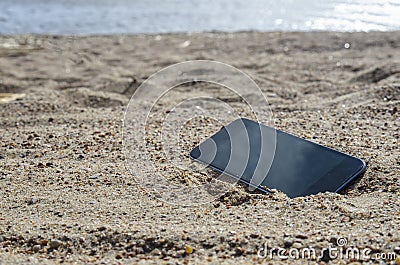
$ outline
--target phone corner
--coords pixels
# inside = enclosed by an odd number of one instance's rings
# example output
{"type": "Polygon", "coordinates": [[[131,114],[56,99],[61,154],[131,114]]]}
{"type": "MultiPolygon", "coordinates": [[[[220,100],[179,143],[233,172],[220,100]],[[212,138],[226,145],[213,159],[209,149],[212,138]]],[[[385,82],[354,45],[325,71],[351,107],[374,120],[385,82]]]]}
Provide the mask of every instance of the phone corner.
{"type": "Polygon", "coordinates": [[[361,173],[365,171],[367,167],[367,163],[363,160],[359,158],[357,158],[361,163],[360,170],[359,168],[359,173],[361,173]]]}

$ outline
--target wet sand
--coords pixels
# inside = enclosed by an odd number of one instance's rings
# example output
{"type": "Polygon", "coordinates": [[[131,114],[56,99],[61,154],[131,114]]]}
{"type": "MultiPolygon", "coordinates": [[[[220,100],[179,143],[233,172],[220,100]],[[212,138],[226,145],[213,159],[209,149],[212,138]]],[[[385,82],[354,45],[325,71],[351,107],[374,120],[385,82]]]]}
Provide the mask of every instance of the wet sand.
{"type": "MultiPolygon", "coordinates": [[[[400,106],[400,33],[262,33],[245,32],[236,34],[215,33],[82,37],[0,36],[0,185],[1,193],[0,216],[0,263],[138,263],[204,263],[251,264],[261,262],[303,264],[308,261],[261,258],[256,253],[266,244],[271,248],[299,249],[312,246],[319,251],[345,237],[348,245],[371,249],[373,253],[400,252],[399,146],[400,106]],[[364,176],[340,194],[327,193],[292,199],[279,192],[267,195],[249,192],[240,185],[211,203],[194,207],[172,206],[154,199],[141,188],[126,168],[122,142],[122,120],[130,97],[138,86],[152,74],[171,64],[194,59],[217,60],[234,66],[248,74],[256,81],[269,101],[277,128],[361,158],[369,163],[364,176]]],[[[194,124],[202,128],[194,138],[193,129],[182,128],[182,156],[187,156],[190,148],[216,131],[219,125],[212,121],[197,119],[194,124]]],[[[155,120],[165,114],[165,107],[179,99],[179,95],[194,93],[197,84],[183,86],[178,94],[166,96],[162,107],[155,109],[155,120]]],[[[213,88],[213,96],[241,108],[240,101],[218,88],[213,88]]],[[[334,259],[330,263],[348,263],[357,261],[334,259]]],[[[327,257],[311,262],[327,262],[327,257]]]]}

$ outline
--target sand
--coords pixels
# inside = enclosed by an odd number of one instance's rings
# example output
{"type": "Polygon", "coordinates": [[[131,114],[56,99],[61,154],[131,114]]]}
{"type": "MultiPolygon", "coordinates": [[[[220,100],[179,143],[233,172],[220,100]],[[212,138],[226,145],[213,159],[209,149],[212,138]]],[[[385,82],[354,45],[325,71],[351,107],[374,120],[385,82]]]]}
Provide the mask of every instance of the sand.
{"type": "MultiPolygon", "coordinates": [[[[345,247],[369,248],[372,253],[400,253],[399,145],[400,107],[400,32],[374,33],[264,33],[245,32],[233,34],[215,33],[84,37],[0,36],[0,131],[1,135],[0,152],[0,263],[107,263],[145,263],[178,264],[197,263],[230,264],[277,263],[304,264],[308,260],[262,256],[262,247],[286,249],[312,247],[319,251],[347,240],[345,247]],[[291,200],[282,193],[264,194],[251,192],[239,185],[215,201],[200,206],[182,207],[161,202],[145,191],[127,169],[122,142],[122,122],[129,99],[139,85],[155,72],[171,64],[193,59],[210,59],[230,64],[250,75],[261,88],[271,107],[277,128],[361,158],[369,163],[364,176],[340,194],[326,193],[291,200]]],[[[216,121],[198,118],[180,131],[182,138],[180,155],[187,158],[190,148],[215,132],[221,126],[216,121]]],[[[183,86],[174,93],[166,95],[159,107],[154,110],[153,126],[182,95],[207,90],[207,85],[194,83],[183,86]]],[[[235,106],[239,113],[251,116],[236,97],[217,87],[212,87],[212,95],[235,106]]],[[[342,258],[330,260],[326,256],[312,259],[311,263],[379,263],[379,260],[342,258]]],[[[152,152],[155,166],[160,169],[169,162],[155,159],[160,152],[156,147],[152,152]]],[[[177,173],[175,181],[185,181],[184,177],[195,179],[197,175],[188,172],[185,177],[177,173]]],[[[395,263],[393,257],[382,261],[395,263]]]]}

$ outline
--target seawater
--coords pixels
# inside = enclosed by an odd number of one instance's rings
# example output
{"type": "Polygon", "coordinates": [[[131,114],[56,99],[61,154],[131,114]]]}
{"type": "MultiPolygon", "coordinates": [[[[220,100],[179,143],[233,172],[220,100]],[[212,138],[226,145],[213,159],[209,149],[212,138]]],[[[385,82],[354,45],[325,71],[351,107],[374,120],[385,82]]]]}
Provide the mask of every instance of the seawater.
{"type": "Polygon", "coordinates": [[[96,34],[141,33],[192,32],[215,31],[225,31],[230,32],[250,30],[261,31],[390,31],[400,29],[400,0],[381,1],[377,0],[358,0],[354,1],[336,0],[331,1],[313,0],[0,0],[0,34],[96,34]]]}

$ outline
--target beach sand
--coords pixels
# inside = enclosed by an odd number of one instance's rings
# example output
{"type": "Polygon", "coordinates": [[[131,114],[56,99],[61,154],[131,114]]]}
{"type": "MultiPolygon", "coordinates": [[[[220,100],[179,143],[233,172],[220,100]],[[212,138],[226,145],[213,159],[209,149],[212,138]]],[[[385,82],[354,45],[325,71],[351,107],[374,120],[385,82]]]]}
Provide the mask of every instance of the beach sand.
{"type": "MultiPolygon", "coordinates": [[[[65,36],[0,36],[0,191],[0,263],[136,263],[202,263],[227,264],[282,263],[305,264],[307,260],[282,259],[278,257],[262,257],[264,246],[286,249],[312,247],[319,251],[345,238],[348,246],[371,249],[371,253],[400,253],[399,144],[400,109],[400,32],[372,33],[265,33],[244,32],[235,34],[221,33],[73,37],[65,36]],[[199,206],[187,207],[173,206],[155,199],[138,185],[126,167],[122,141],[122,120],[130,97],[141,83],[158,70],[175,63],[197,59],[206,59],[220,61],[234,66],[251,76],[261,88],[271,107],[277,128],[363,159],[369,163],[364,176],[340,194],[327,193],[292,199],[279,192],[271,194],[249,193],[245,187],[238,186],[213,202],[199,206]]],[[[186,157],[193,146],[214,133],[221,126],[211,120],[197,119],[195,124],[201,128],[194,137],[193,128],[180,131],[187,142],[182,144],[181,155],[186,157]]],[[[239,100],[214,87],[213,96],[241,108],[239,100]]],[[[165,97],[163,107],[174,103],[182,93],[194,93],[189,83],[178,94],[165,97]]],[[[329,263],[370,262],[370,260],[334,259],[329,263]]],[[[157,108],[155,117],[161,117],[166,108],[157,108]]],[[[329,262],[325,255],[310,262],[329,262]]],[[[152,154],[157,155],[160,151],[154,149],[152,154]]]]}

